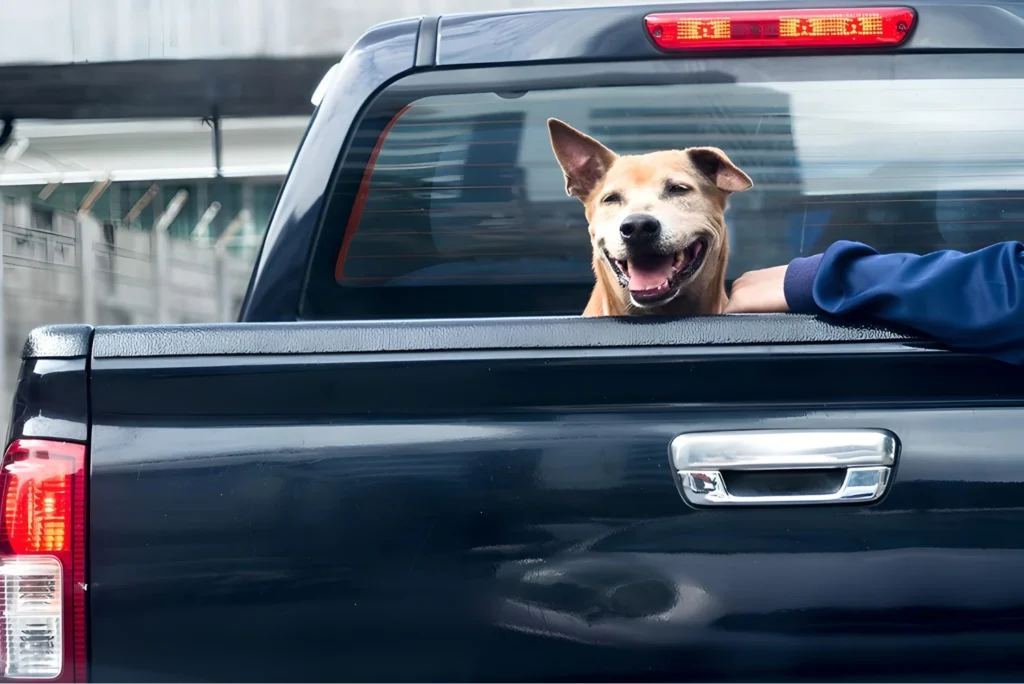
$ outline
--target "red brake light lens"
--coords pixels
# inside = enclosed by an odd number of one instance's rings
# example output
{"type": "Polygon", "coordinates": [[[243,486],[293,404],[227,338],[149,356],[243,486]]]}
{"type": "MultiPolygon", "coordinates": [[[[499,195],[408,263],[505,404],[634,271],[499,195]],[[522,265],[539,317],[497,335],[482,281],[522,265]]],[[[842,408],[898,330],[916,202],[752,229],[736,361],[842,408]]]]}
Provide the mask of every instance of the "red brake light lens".
{"type": "Polygon", "coordinates": [[[902,43],[910,33],[916,17],[911,8],[885,8],[692,12],[652,14],[644,18],[648,33],[659,47],[670,50],[755,49],[762,48],[836,48],[893,46],[902,43]]]}
{"type": "Polygon", "coordinates": [[[67,552],[71,546],[71,515],[73,504],[73,479],[78,466],[73,457],[47,451],[33,450],[22,442],[18,451],[9,450],[4,468],[4,514],[3,529],[7,534],[7,540],[14,554],[67,552]]]}
{"type": "Polygon", "coordinates": [[[85,619],[85,580],[86,446],[79,444],[40,440],[20,440],[12,443],[5,454],[0,471],[3,516],[0,522],[0,681],[32,679],[65,682],[84,681],[86,676],[85,619]]]}

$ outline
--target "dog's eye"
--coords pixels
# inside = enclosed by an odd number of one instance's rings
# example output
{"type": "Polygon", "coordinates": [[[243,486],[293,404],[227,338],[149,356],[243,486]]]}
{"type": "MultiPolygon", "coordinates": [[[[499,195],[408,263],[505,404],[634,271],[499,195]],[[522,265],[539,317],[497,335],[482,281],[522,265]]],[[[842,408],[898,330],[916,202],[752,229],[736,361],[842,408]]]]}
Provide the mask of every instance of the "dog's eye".
{"type": "Polygon", "coordinates": [[[669,183],[666,187],[666,191],[668,195],[681,195],[689,192],[689,188],[684,185],[676,183],[669,183]]]}
{"type": "Polygon", "coordinates": [[[622,197],[617,193],[611,193],[602,199],[602,203],[607,204],[614,204],[622,202],[622,197]]]}

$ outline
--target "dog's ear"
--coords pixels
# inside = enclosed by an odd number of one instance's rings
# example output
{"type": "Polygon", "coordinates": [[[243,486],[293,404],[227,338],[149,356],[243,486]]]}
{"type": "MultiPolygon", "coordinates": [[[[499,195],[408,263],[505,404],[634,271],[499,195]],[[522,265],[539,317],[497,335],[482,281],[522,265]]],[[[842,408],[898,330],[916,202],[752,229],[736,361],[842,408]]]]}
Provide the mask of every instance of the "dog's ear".
{"type": "Polygon", "coordinates": [[[583,200],[589,195],[602,179],[616,159],[616,154],[596,140],[584,134],[560,120],[552,118],[547,121],[552,147],[556,158],[564,173],[567,194],[583,200]]]}
{"type": "Polygon", "coordinates": [[[715,183],[718,188],[724,192],[728,193],[745,191],[753,186],[752,180],[730,160],[722,150],[714,147],[699,147],[687,149],[691,160],[697,169],[715,183]]]}

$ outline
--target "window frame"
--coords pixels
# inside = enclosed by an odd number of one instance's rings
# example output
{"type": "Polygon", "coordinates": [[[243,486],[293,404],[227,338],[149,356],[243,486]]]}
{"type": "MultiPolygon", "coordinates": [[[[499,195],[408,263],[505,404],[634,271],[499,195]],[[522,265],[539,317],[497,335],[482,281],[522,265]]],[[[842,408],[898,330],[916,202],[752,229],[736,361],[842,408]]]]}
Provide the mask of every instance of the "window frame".
{"type": "MultiPolygon", "coordinates": [[[[319,220],[299,298],[298,320],[370,320],[439,318],[429,311],[417,316],[395,316],[387,306],[374,310],[386,298],[410,298],[429,289],[431,294],[447,299],[456,296],[492,298],[505,286],[446,286],[391,288],[345,288],[339,285],[333,274],[368,160],[398,113],[421,98],[487,92],[515,94],[524,91],[576,90],[586,88],[665,85],[727,84],[749,85],[784,82],[998,78],[1020,78],[1024,52],[896,53],[843,51],[828,55],[746,56],[687,60],[665,59],[445,68],[415,71],[388,84],[372,97],[355,120],[336,163],[319,220]],[[372,146],[352,144],[372,138],[378,142],[372,146]],[[356,301],[363,296],[369,304],[356,301]]],[[[549,314],[553,317],[581,313],[587,298],[576,285],[563,287],[578,309],[549,314]]],[[[557,286],[545,285],[516,285],[517,293],[525,299],[557,286]]],[[[528,310],[515,314],[506,312],[504,316],[547,317],[528,310]]]]}

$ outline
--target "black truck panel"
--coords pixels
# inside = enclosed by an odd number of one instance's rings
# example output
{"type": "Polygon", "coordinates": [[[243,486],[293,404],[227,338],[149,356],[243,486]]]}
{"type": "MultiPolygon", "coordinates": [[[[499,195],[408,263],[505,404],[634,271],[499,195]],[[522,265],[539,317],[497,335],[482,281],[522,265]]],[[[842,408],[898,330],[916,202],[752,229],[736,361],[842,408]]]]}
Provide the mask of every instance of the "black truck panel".
{"type": "Polygon", "coordinates": [[[7,438],[8,445],[15,439],[30,439],[34,438],[64,440],[74,442],[87,442],[89,429],[88,408],[87,365],[92,339],[93,327],[86,325],[73,324],[47,326],[34,329],[25,342],[22,352],[22,364],[12,403],[7,438]]]}
{"type": "MultiPolygon", "coordinates": [[[[441,17],[438,33],[438,64],[444,66],[464,66],[488,64],[516,64],[578,60],[650,59],[660,57],[691,57],[668,54],[658,49],[645,33],[642,18],[653,11],[722,11],[751,9],[748,3],[736,0],[720,2],[687,2],[678,4],[622,6],[466,14],[441,17]]],[[[916,30],[900,48],[901,52],[944,50],[964,50],[1019,49],[1022,43],[1024,6],[1015,1],[968,4],[955,0],[932,0],[911,3],[920,18],[916,30]]],[[[762,0],[757,3],[757,9],[856,7],[861,5],[843,0],[762,0]]],[[[906,3],[892,3],[888,6],[906,6],[906,3]]]]}
{"type": "MultiPolygon", "coordinates": [[[[127,349],[178,349],[161,330],[97,330],[91,369],[92,460],[90,537],[92,678],[104,681],[545,680],[786,679],[1019,677],[1024,642],[1022,556],[1024,461],[1018,458],[1024,402],[1024,371],[964,355],[928,349],[884,331],[844,333],[885,338],[842,345],[643,346],[631,324],[602,321],[603,349],[559,348],[537,328],[534,343],[489,350],[480,340],[529,334],[495,321],[489,334],[414,343],[385,335],[374,340],[343,325],[239,326],[223,355],[198,343],[195,357],[126,353],[127,349]],[[902,444],[891,492],[876,505],[696,510],[677,493],[667,455],[668,443],[681,432],[750,429],[872,428],[892,430],[902,444]]],[[[686,339],[701,321],[652,324],[651,333],[686,339]]]]}

